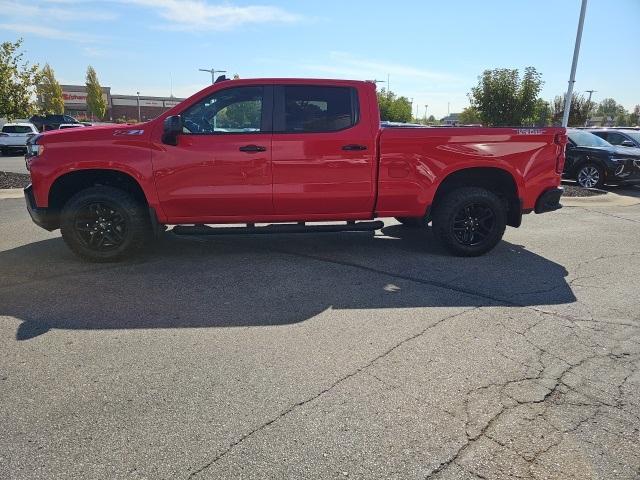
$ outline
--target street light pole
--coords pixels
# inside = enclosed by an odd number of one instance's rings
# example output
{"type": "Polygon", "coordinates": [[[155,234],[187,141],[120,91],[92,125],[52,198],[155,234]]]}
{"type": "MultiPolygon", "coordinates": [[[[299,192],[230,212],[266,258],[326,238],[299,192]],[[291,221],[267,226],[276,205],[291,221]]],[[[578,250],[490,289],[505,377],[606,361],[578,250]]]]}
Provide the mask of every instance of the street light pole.
{"type": "Polygon", "coordinates": [[[589,95],[587,103],[587,118],[585,121],[585,127],[588,126],[589,116],[589,114],[591,110],[591,102],[592,94],[596,92],[598,92],[594,90],[586,90],[587,93],[589,93],[589,95]]]}
{"type": "Polygon", "coordinates": [[[137,94],[137,98],[138,116],[138,122],[141,122],[141,116],[140,99],[140,93],[138,90],[137,94]]]}
{"type": "Polygon", "coordinates": [[[565,98],[564,111],[562,125],[565,129],[568,125],[571,103],[573,92],[573,88],[575,81],[575,77],[581,42],[583,27],[587,4],[587,0],[582,0],[582,2],[576,39],[571,70],[566,97],[565,98]]]}
{"type": "Polygon", "coordinates": [[[227,73],[227,71],[223,70],[216,70],[213,68],[211,69],[199,69],[199,71],[206,72],[210,73],[211,75],[212,80],[211,83],[214,84],[216,79],[216,73],[227,73]]]}
{"type": "Polygon", "coordinates": [[[425,110],[424,119],[426,125],[427,122],[427,114],[428,104],[425,104],[425,110]]]}

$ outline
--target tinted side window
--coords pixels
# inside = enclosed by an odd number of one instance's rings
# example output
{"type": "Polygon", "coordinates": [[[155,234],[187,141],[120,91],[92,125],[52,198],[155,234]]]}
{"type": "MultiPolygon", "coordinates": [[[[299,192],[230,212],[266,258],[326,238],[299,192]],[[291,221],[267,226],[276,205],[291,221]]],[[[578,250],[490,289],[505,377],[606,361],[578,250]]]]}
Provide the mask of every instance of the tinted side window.
{"type": "Polygon", "coordinates": [[[69,116],[64,116],[64,122],[67,123],[77,123],[77,121],[73,118],[69,116]]]}
{"type": "Polygon", "coordinates": [[[354,89],[346,87],[299,86],[284,86],[284,124],[281,128],[286,132],[326,132],[342,130],[357,124],[357,116],[356,93],[354,89]]]}
{"type": "Polygon", "coordinates": [[[188,109],[182,114],[184,125],[184,134],[213,134],[261,132],[261,124],[263,101],[263,87],[243,87],[231,88],[219,91],[188,109]]]}
{"type": "Polygon", "coordinates": [[[620,145],[626,138],[622,135],[618,133],[614,132],[608,132],[607,137],[607,141],[612,144],[615,145],[620,145]]]}

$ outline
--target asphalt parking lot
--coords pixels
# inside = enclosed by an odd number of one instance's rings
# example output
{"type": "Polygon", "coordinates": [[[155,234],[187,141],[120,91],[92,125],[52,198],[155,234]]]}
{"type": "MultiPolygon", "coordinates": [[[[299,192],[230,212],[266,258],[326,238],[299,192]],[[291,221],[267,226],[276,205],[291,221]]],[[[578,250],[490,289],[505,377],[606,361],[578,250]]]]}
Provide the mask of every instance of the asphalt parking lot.
{"type": "Polygon", "coordinates": [[[153,248],[133,261],[112,265],[83,264],[67,250],[57,232],[47,233],[31,224],[21,199],[0,199],[0,479],[88,479],[375,478],[492,479],[507,478],[638,479],[640,473],[640,206],[567,208],[551,214],[526,216],[522,229],[508,229],[505,239],[491,254],[475,259],[452,258],[435,245],[429,232],[408,231],[391,222],[375,234],[329,234],[180,239],[168,234],[153,248]]]}
{"type": "Polygon", "coordinates": [[[15,173],[28,173],[25,163],[25,158],[24,154],[11,153],[13,154],[5,156],[0,155],[0,171],[10,172],[15,173]]]}

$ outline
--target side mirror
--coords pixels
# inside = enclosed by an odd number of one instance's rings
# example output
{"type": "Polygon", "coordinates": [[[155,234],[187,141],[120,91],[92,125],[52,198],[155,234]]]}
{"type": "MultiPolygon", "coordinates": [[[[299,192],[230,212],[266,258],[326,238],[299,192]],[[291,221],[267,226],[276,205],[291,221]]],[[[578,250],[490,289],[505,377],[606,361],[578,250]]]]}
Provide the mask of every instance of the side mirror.
{"type": "Polygon", "coordinates": [[[634,143],[630,140],[625,140],[620,143],[621,146],[630,147],[635,147],[634,143]]]}
{"type": "Polygon", "coordinates": [[[162,142],[166,144],[176,146],[178,143],[178,137],[183,131],[183,121],[181,115],[174,115],[168,117],[164,120],[163,129],[162,142]]]}

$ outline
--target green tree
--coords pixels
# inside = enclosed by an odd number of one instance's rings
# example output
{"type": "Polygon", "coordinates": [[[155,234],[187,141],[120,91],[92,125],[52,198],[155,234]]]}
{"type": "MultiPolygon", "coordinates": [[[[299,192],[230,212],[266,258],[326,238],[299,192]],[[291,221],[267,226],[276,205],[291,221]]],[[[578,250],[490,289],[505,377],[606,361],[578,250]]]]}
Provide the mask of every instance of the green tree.
{"type": "Polygon", "coordinates": [[[629,121],[629,125],[634,126],[638,126],[640,123],[640,105],[636,105],[634,108],[633,112],[629,114],[628,121],[629,121]]]}
{"type": "MultiPolygon", "coordinates": [[[[568,126],[584,126],[588,118],[592,107],[589,103],[587,98],[582,94],[573,92],[572,97],[569,116],[568,126]]],[[[559,95],[554,98],[552,109],[552,117],[554,125],[561,125],[564,113],[564,107],[565,97],[559,95]]]]}
{"type": "Polygon", "coordinates": [[[534,67],[526,67],[522,79],[517,69],[503,69],[485,70],[478,80],[477,86],[473,87],[469,95],[471,105],[479,114],[483,124],[491,126],[512,126],[522,125],[524,120],[532,118],[535,113],[536,102],[543,83],[541,76],[534,67]]]}
{"type": "Polygon", "coordinates": [[[86,77],[87,99],[87,104],[88,110],[91,114],[99,119],[104,119],[106,112],[106,102],[103,96],[102,89],[98,79],[97,74],[93,67],[89,66],[87,69],[86,77]]]}
{"type": "Polygon", "coordinates": [[[64,114],[64,102],[62,94],[62,89],[55,77],[53,69],[46,63],[41,72],[41,78],[36,88],[38,98],[40,105],[40,112],[43,114],[64,114]]]}
{"type": "Polygon", "coordinates": [[[617,126],[627,126],[631,125],[630,121],[629,120],[629,116],[626,112],[621,112],[615,117],[614,121],[614,125],[617,126]]]}
{"type": "Polygon", "coordinates": [[[597,115],[601,116],[610,117],[613,119],[617,118],[619,115],[627,113],[624,107],[616,102],[613,98],[604,98],[599,104],[596,111],[597,115]]]}
{"type": "Polygon", "coordinates": [[[407,97],[398,97],[392,92],[388,92],[384,89],[377,93],[381,119],[384,121],[400,122],[407,123],[412,121],[412,108],[411,103],[407,97]]]}
{"type": "Polygon", "coordinates": [[[33,99],[33,95],[40,76],[38,65],[30,65],[23,58],[21,47],[24,40],[20,39],[15,42],[3,42],[0,46],[0,117],[7,117],[8,119],[29,117],[35,110],[33,99]]]}
{"type": "Polygon", "coordinates": [[[469,106],[464,109],[460,114],[459,119],[460,124],[478,124],[482,123],[482,120],[480,114],[476,108],[469,106]]]}
{"type": "Polygon", "coordinates": [[[523,125],[528,126],[536,126],[540,127],[549,125],[551,123],[552,115],[552,109],[550,103],[540,98],[538,98],[535,103],[534,108],[533,115],[529,118],[523,119],[523,125]]]}

